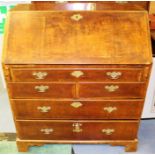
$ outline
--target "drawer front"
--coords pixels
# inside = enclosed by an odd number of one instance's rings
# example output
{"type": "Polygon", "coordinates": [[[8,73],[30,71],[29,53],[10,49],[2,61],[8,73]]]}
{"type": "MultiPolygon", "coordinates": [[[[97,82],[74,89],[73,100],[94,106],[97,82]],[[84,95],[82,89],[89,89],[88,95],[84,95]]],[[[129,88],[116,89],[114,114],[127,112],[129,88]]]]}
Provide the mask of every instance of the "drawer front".
{"type": "Polygon", "coordinates": [[[136,119],[140,118],[141,112],[143,105],[143,100],[131,100],[103,101],[61,101],[41,100],[12,100],[12,103],[16,119],[136,119]]]}
{"type": "Polygon", "coordinates": [[[65,69],[67,68],[61,69],[13,69],[15,68],[11,69],[12,76],[12,80],[15,82],[23,82],[48,81],[92,81],[143,81],[143,69],[141,68],[129,68],[121,69],[116,68],[116,69],[105,68],[91,69],[93,68],[81,69],[65,69]]]}
{"type": "Polygon", "coordinates": [[[74,97],[75,91],[75,85],[72,83],[38,83],[8,83],[8,85],[11,99],[12,98],[70,98],[74,97]]]}
{"type": "Polygon", "coordinates": [[[146,85],[145,83],[82,83],[80,84],[79,85],[79,97],[84,98],[100,98],[98,97],[105,98],[144,98],[145,95],[146,85]]]}
{"type": "Polygon", "coordinates": [[[24,139],[45,140],[95,140],[132,140],[136,138],[137,137],[138,121],[17,121],[16,125],[17,125],[18,136],[20,139],[24,139]]]}

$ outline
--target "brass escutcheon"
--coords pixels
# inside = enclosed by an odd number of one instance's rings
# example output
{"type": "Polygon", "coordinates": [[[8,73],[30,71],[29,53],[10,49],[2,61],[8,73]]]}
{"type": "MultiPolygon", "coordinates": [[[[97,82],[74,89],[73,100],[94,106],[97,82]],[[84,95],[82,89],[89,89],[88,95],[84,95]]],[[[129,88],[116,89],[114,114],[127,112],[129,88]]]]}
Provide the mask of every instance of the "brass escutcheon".
{"type": "Polygon", "coordinates": [[[118,88],[119,90],[119,86],[117,85],[106,85],[105,88],[108,92],[115,92],[118,88]]]}
{"type": "Polygon", "coordinates": [[[41,86],[35,86],[35,90],[37,90],[39,92],[47,92],[45,91],[49,89],[49,86],[39,85],[41,86]]]}
{"type": "Polygon", "coordinates": [[[83,75],[85,74],[81,71],[74,71],[70,74],[73,76],[77,78],[78,78],[83,75]]]}
{"type": "Polygon", "coordinates": [[[121,72],[117,72],[113,71],[114,72],[107,72],[106,75],[111,79],[116,79],[121,78],[119,77],[123,74],[121,72]]]}
{"type": "Polygon", "coordinates": [[[109,114],[110,113],[117,110],[117,107],[113,107],[109,106],[110,107],[105,107],[103,108],[105,112],[106,110],[109,114]]]}
{"type": "Polygon", "coordinates": [[[75,102],[71,103],[71,106],[75,108],[78,108],[82,106],[83,104],[80,102],[75,102]]]}
{"type": "Polygon", "coordinates": [[[35,79],[40,79],[38,80],[42,79],[46,79],[44,78],[49,74],[46,72],[33,72],[32,75],[35,76],[35,79]]]}
{"type": "Polygon", "coordinates": [[[50,106],[41,106],[43,107],[40,106],[36,108],[41,112],[44,113],[50,112],[48,111],[52,109],[51,108],[50,106]]]}
{"type": "Polygon", "coordinates": [[[78,21],[82,19],[84,17],[80,14],[75,14],[71,16],[71,19],[75,21],[78,21]]]}
{"type": "Polygon", "coordinates": [[[51,128],[46,128],[44,129],[39,130],[44,133],[42,134],[51,134],[54,130],[51,128]]]}
{"type": "Polygon", "coordinates": [[[80,127],[83,125],[80,123],[73,123],[72,127],[73,125],[73,132],[77,132],[76,133],[82,132],[82,129],[80,127]]]}

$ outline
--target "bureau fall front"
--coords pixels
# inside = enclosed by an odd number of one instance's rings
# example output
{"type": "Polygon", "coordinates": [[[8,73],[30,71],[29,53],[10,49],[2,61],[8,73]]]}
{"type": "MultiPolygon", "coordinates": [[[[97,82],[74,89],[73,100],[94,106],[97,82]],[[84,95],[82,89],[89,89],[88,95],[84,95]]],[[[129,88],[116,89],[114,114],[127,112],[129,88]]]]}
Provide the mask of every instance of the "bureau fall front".
{"type": "Polygon", "coordinates": [[[96,5],[95,10],[83,10],[81,11],[69,9],[70,3],[61,4],[55,3],[51,3],[51,7],[37,7],[33,4],[26,4],[18,5],[8,13],[5,31],[3,54],[3,66],[9,97],[17,132],[17,144],[19,151],[27,151],[29,146],[56,143],[83,143],[120,145],[125,146],[125,151],[136,151],[138,140],[138,130],[149,78],[151,68],[152,60],[147,12],[143,11],[106,11],[102,9],[102,5],[96,5]]]}

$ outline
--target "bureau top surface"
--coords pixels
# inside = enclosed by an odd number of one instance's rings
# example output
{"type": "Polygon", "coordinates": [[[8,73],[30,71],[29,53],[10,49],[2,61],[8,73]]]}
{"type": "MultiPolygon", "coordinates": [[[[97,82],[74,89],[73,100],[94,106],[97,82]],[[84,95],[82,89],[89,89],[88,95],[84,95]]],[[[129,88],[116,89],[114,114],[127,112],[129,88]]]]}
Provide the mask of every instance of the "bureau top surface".
{"type": "Polygon", "coordinates": [[[63,10],[24,10],[12,10],[8,15],[5,31],[3,61],[4,64],[149,64],[152,62],[152,58],[148,22],[147,13],[144,11],[115,11],[89,10],[85,11],[69,10],[71,11],[63,10]]]}

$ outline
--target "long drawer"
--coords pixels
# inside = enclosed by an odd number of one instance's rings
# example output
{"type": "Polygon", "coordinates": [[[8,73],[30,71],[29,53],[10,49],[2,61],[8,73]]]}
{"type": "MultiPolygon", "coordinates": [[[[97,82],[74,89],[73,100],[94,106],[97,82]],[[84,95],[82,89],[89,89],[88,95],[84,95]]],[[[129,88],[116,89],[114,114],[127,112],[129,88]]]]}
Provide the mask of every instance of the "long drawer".
{"type": "Polygon", "coordinates": [[[11,102],[13,106],[15,117],[17,119],[139,119],[143,105],[143,100],[120,100],[112,101],[108,100],[100,101],[81,101],[83,100],[73,101],[69,100],[67,101],[63,101],[43,100],[24,100],[20,99],[18,100],[11,100],[11,102]]]}
{"type": "Polygon", "coordinates": [[[16,82],[40,82],[44,81],[48,82],[53,81],[103,81],[112,82],[117,81],[115,82],[126,81],[136,82],[145,81],[144,76],[143,71],[144,73],[144,68],[118,68],[101,68],[97,67],[99,68],[84,68],[86,69],[80,68],[33,68],[12,68],[11,71],[11,76],[13,81],[16,82]]]}
{"type": "Polygon", "coordinates": [[[80,98],[118,98],[116,99],[123,98],[143,98],[145,95],[146,88],[146,84],[141,82],[142,83],[81,83],[76,87],[76,83],[45,83],[47,82],[41,83],[38,82],[34,83],[8,83],[8,85],[10,92],[10,97],[15,99],[18,98],[68,98],[75,98],[73,97],[80,98]]]}
{"type": "Polygon", "coordinates": [[[16,124],[18,132],[18,137],[21,139],[25,140],[29,139],[42,140],[108,140],[132,140],[136,138],[137,137],[138,121],[60,121],[45,121],[41,120],[37,121],[33,121],[16,121],[16,124]]]}

